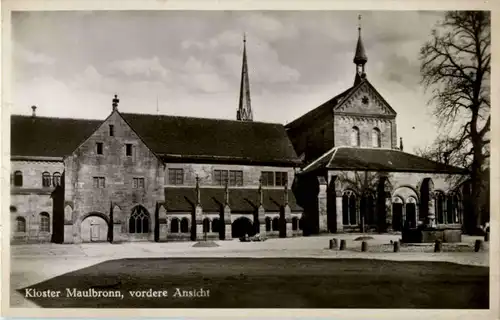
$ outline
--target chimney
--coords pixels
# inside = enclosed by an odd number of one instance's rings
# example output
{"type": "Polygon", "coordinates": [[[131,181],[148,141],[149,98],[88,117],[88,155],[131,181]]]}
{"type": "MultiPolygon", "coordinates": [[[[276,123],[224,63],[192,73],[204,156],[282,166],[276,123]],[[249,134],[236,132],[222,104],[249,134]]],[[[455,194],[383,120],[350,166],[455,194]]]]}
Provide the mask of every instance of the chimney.
{"type": "Polygon", "coordinates": [[[30,107],[32,108],[32,117],[36,117],[36,111],[37,107],[35,106],[30,107]]]}
{"type": "Polygon", "coordinates": [[[116,94],[115,93],[114,98],[112,101],[112,109],[113,111],[117,110],[118,104],[120,100],[118,98],[116,94]]]}
{"type": "Polygon", "coordinates": [[[403,150],[403,141],[401,136],[400,139],[400,148],[399,148],[402,152],[403,150]]]}

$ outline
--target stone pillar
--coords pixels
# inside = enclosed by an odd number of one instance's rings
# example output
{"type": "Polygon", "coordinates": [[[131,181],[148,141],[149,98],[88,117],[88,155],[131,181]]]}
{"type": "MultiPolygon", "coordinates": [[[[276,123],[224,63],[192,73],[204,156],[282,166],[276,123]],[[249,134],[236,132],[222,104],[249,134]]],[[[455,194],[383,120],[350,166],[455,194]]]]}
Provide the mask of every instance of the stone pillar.
{"type": "Polygon", "coordinates": [[[160,242],[165,241],[167,240],[168,232],[169,232],[167,222],[167,213],[165,207],[162,205],[159,206],[158,215],[158,225],[159,223],[158,230],[158,241],[160,242]]]}
{"type": "Polygon", "coordinates": [[[231,210],[227,204],[224,208],[223,214],[224,214],[223,218],[222,222],[223,221],[224,234],[225,240],[231,240],[232,238],[232,225],[231,214],[231,210]]]}
{"type": "Polygon", "coordinates": [[[203,228],[203,210],[201,206],[197,205],[195,209],[195,222],[194,220],[195,226],[194,224],[195,230],[195,239],[192,240],[200,240],[204,239],[203,228]]]}
{"type": "Polygon", "coordinates": [[[284,215],[286,226],[286,238],[293,237],[292,220],[291,214],[291,210],[288,204],[284,207],[284,215]]]}
{"type": "Polygon", "coordinates": [[[343,230],[343,211],[342,213],[343,207],[343,202],[342,193],[339,191],[337,191],[336,194],[336,232],[342,232],[343,230]]]}
{"type": "Polygon", "coordinates": [[[428,207],[427,216],[427,223],[426,223],[428,228],[434,228],[436,227],[435,216],[435,207],[434,194],[430,192],[429,195],[428,207]]]}
{"type": "Polygon", "coordinates": [[[318,199],[319,231],[320,233],[324,232],[328,232],[327,215],[327,183],[324,177],[320,176],[319,178],[318,176],[319,188],[318,199]]]}
{"type": "Polygon", "coordinates": [[[390,193],[386,193],[385,200],[385,206],[386,216],[385,214],[386,221],[385,221],[387,228],[388,232],[392,230],[392,221],[393,217],[392,212],[392,197],[390,193]]]}
{"type": "Polygon", "coordinates": [[[265,214],[265,210],[263,206],[261,204],[258,209],[258,213],[259,231],[260,235],[264,236],[266,235],[266,231],[265,218],[266,218],[265,214]]]}

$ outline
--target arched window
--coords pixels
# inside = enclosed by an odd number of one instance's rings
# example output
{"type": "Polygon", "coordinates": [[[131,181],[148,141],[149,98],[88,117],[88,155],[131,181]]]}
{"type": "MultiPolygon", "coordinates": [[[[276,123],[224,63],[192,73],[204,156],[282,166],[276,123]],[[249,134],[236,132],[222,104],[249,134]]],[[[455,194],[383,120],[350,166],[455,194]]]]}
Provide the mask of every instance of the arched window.
{"type": "Polygon", "coordinates": [[[458,194],[454,193],[450,193],[447,198],[446,223],[450,224],[455,223],[460,223],[460,204],[458,194]]]}
{"type": "Polygon", "coordinates": [[[178,233],[179,231],[179,219],[177,218],[173,218],[171,221],[171,233],[178,233]]]}
{"type": "Polygon", "coordinates": [[[441,192],[437,192],[435,196],[435,213],[437,221],[437,223],[442,224],[444,224],[446,219],[445,214],[445,197],[443,193],[441,192]]]}
{"type": "Polygon", "coordinates": [[[17,217],[16,220],[16,231],[19,232],[26,232],[26,223],[25,218],[21,217],[17,217]]]}
{"type": "Polygon", "coordinates": [[[181,221],[181,233],[188,233],[189,231],[189,220],[187,218],[183,218],[181,221]]]}
{"type": "Polygon", "coordinates": [[[375,202],[374,197],[372,193],[365,193],[361,199],[360,206],[360,213],[363,217],[364,224],[369,225],[374,225],[375,223],[375,202]]]}
{"type": "Polygon", "coordinates": [[[297,217],[293,217],[292,220],[292,230],[298,230],[298,219],[297,217]]]}
{"type": "Polygon", "coordinates": [[[16,171],[14,174],[14,186],[18,186],[19,187],[23,186],[23,175],[21,171],[16,171]]]}
{"type": "Polygon", "coordinates": [[[47,212],[44,212],[40,213],[40,231],[43,232],[50,232],[50,220],[49,215],[47,212]]]}
{"type": "Polygon", "coordinates": [[[221,221],[217,218],[214,218],[212,221],[212,232],[219,232],[219,221],[221,221]]]}
{"type": "Polygon", "coordinates": [[[55,172],[53,175],[53,185],[56,186],[60,186],[61,184],[61,174],[59,172],[55,172]]]}
{"type": "Polygon", "coordinates": [[[358,127],[354,126],[351,131],[351,146],[360,146],[360,131],[358,127]]]}
{"type": "Polygon", "coordinates": [[[272,230],[275,231],[279,231],[279,219],[280,218],[277,217],[273,218],[272,223],[272,230]]]}
{"type": "Polygon", "coordinates": [[[454,208],[453,215],[454,223],[461,223],[462,219],[462,209],[459,195],[458,194],[454,194],[453,197],[454,208]]]}
{"type": "Polygon", "coordinates": [[[134,208],[131,215],[129,219],[129,233],[149,233],[149,214],[145,208],[139,205],[135,207],[134,208]]]}
{"type": "Polygon", "coordinates": [[[357,223],[357,216],[356,195],[351,191],[346,191],[343,196],[342,200],[343,224],[346,225],[356,225],[357,223]]]}
{"type": "Polygon", "coordinates": [[[266,231],[271,231],[271,219],[270,217],[266,217],[265,219],[266,231]]]}
{"type": "Polygon", "coordinates": [[[43,172],[42,175],[42,186],[45,187],[50,187],[51,185],[51,176],[49,172],[43,172]]]}
{"type": "Polygon", "coordinates": [[[379,129],[375,127],[372,131],[372,146],[377,148],[381,147],[381,133],[379,129]]]}
{"type": "Polygon", "coordinates": [[[203,221],[203,230],[204,234],[206,231],[207,233],[210,232],[210,220],[209,218],[205,218],[203,221]]]}

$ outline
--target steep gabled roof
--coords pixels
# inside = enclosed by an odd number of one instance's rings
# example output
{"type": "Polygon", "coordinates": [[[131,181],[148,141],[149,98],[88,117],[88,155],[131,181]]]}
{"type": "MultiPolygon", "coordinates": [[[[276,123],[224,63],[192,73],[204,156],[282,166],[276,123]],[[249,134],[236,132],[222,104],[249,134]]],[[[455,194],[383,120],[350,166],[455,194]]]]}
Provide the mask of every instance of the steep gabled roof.
{"type": "Polygon", "coordinates": [[[344,99],[355,87],[351,87],[327,101],[321,105],[308,112],[285,126],[288,129],[293,129],[301,126],[301,125],[321,116],[330,111],[344,99]]]}
{"type": "Polygon", "coordinates": [[[459,174],[467,174],[466,169],[456,167],[433,161],[395,149],[370,148],[350,147],[335,147],[304,168],[303,173],[310,172],[320,169],[363,171],[407,172],[459,174]]]}
{"type": "MultiPolygon", "coordinates": [[[[241,162],[251,164],[265,164],[297,166],[300,162],[282,124],[252,122],[199,118],[120,113],[123,118],[153,152],[166,160],[206,160],[222,162],[241,162]]],[[[70,119],[12,115],[11,120],[11,156],[46,157],[61,157],[69,155],[102,124],[104,120],[70,119]]]]}
{"type": "Polygon", "coordinates": [[[282,124],[214,119],[157,115],[120,113],[125,120],[155,153],[167,159],[191,159],[226,161],[239,161],[251,163],[260,163],[298,165],[300,162],[282,124]]]}
{"type": "Polygon", "coordinates": [[[72,153],[78,145],[88,137],[102,124],[102,120],[73,119],[61,118],[36,117],[16,115],[11,115],[11,156],[42,157],[63,157],[72,153]]]}

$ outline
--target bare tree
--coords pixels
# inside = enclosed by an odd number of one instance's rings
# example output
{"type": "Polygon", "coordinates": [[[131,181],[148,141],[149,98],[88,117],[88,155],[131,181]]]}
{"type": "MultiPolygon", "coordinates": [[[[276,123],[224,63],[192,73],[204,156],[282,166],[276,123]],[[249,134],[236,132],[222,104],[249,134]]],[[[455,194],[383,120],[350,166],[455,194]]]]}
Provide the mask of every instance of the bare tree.
{"type": "Polygon", "coordinates": [[[490,111],[490,63],[491,55],[490,48],[491,40],[490,13],[485,11],[455,11],[446,13],[443,21],[440,21],[432,31],[432,39],[425,43],[420,52],[422,82],[427,90],[432,90],[432,97],[429,102],[434,108],[434,112],[441,130],[441,135],[432,148],[423,153],[435,160],[442,160],[442,155],[447,155],[447,162],[465,167],[470,170],[471,202],[470,213],[474,219],[475,227],[481,224],[479,200],[484,184],[481,178],[485,169],[489,166],[490,124],[491,120],[490,111]]]}

